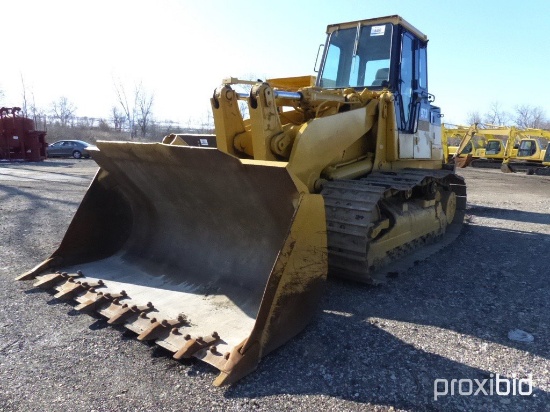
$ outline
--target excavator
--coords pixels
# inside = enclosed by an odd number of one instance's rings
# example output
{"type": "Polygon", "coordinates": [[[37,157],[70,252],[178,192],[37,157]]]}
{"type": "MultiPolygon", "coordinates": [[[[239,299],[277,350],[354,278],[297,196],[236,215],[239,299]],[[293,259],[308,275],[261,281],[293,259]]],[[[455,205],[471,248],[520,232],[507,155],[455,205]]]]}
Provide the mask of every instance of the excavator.
{"type": "Polygon", "coordinates": [[[470,166],[480,168],[501,168],[506,153],[511,160],[516,158],[518,151],[519,143],[521,139],[520,131],[515,127],[498,126],[474,123],[470,127],[462,126],[452,128],[443,126],[442,134],[444,149],[447,153],[447,157],[449,161],[460,162],[460,167],[465,167],[470,166]],[[461,142],[455,146],[448,144],[452,140],[461,142]]]}
{"type": "Polygon", "coordinates": [[[507,148],[501,168],[504,173],[523,171],[530,175],[536,174],[543,175],[548,175],[546,168],[549,159],[546,158],[547,148],[550,142],[550,131],[541,129],[527,128],[519,131],[521,137],[517,146],[517,153],[514,157],[507,148]]]}
{"type": "Polygon", "coordinates": [[[459,125],[442,124],[442,142],[445,159],[450,162],[454,158],[458,157],[463,158],[469,157],[473,159],[477,159],[485,155],[485,147],[487,143],[484,139],[479,137],[475,132],[477,128],[473,131],[474,133],[468,143],[458,155],[457,150],[460,145],[460,143],[471,127],[459,125]]]}
{"type": "Polygon", "coordinates": [[[92,156],[100,167],[56,251],[41,263],[19,276],[18,280],[34,280],[34,286],[53,291],[55,298],[74,301],[76,310],[103,315],[111,325],[121,325],[135,333],[140,341],[152,341],[175,354],[174,359],[197,358],[220,370],[213,385],[231,384],[255,370],[261,358],[301,332],[315,314],[329,274],[360,282],[376,284],[454,240],[461,230],[466,202],[466,184],[444,160],[441,139],[441,112],[428,90],[427,59],[428,37],[397,15],[329,25],[317,75],[254,82],[249,93],[241,93],[236,86],[244,81],[226,78],[210,97],[215,126],[216,148],[188,144],[176,135],[161,143],[99,142],[92,156]],[[244,119],[238,106],[245,101],[250,117],[244,119]]]}
{"type": "Polygon", "coordinates": [[[533,170],[533,174],[546,176],[550,176],[550,142],[546,150],[541,167],[537,167],[533,170]]]}

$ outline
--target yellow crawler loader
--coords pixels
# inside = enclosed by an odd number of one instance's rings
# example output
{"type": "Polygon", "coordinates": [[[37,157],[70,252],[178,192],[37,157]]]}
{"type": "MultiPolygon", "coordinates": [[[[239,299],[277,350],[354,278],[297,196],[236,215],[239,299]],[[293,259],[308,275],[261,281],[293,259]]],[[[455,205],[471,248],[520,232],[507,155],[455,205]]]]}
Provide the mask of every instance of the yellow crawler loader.
{"type": "Polygon", "coordinates": [[[440,112],[427,88],[427,37],[397,15],[327,26],[328,35],[316,79],[309,76],[257,82],[246,95],[235,90],[238,79],[228,78],[214,91],[211,101],[215,124],[216,148],[189,145],[175,134],[161,143],[99,142],[92,156],[100,167],[58,249],[48,259],[18,277],[22,280],[36,279],[35,286],[56,291],[56,298],[76,300],[78,310],[98,313],[136,333],[139,340],[151,340],[174,353],[176,359],[196,357],[220,369],[214,385],[231,384],[255,369],[261,358],[300,332],[314,315],[328,274],[376,284],[387,272],[403,270],[414,260],[432,253],[458,235],[466,202],[465,183],[443,159],[440,112]],[[245,120],[238,107],[241,101],[247,102],[250,118],[245,120]]]}

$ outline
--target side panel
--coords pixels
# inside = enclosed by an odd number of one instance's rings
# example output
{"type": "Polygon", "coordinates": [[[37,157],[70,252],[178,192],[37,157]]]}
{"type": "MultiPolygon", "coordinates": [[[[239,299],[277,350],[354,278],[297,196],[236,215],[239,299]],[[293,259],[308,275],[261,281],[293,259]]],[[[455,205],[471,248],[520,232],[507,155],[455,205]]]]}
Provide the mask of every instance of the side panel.
{"type": "Polygon", "coordinates": [[[414,159],[431,159],[432,155],[432,145],[433,137],[430,132],[430,126],[429,122],[420,119],[417,133],[416,133],[414,140],[414,159]]]}
{"type": "Polygon", "coordinates": [[[413,134],[399,133],[399,159],[431,159],[438,160],[443,158],[443,151],[441,137],[441,127],[424,120],[421,118],[418,123],[419,124],[417,133],[413,134]]]}
{"type": "Polygon", "coordinates": [[[414,145],[415,135],[399,132],[399,159],[414,159],[414,145]]]}
{"type": "Polygon", "coordinates": [[[431,125],[432,146],[431,149],[431,159],[443,159],[443,150],[441,138],[441,127],[439,126],[431,125]]]}

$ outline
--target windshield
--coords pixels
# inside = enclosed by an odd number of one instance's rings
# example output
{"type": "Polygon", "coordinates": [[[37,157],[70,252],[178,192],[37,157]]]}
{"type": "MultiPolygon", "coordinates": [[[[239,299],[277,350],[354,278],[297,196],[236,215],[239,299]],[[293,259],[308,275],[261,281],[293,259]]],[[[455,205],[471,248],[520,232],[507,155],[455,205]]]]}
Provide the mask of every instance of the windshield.
{"type": "Polygon", "coordinates": [[[362,87],[389,87],[389,80],[390,62],[393,26],[389,24],[381,24],[379,25],[365,25],[354,28],[335,30],[330,36],[324,64],[322,69],[320,86],[327,88],[362,87]]]}
{"type": "Polygon", "coordinates": [[[501,149],[501,145],[500,141],[489,141],[486,147],[486,153],[489,154],[495,154],[499,153],[500,149],[501,149]]]}
{"type": "Polygon", "coordinates": [[[520,144],[517,156],[520,157],[528,157],[534,155],[536,152],[536,145],[534,140],[522,140],[520,144]]]}
{"type": "Polygon", "coordinates": [[[464,148],[460,154],[468,154],[472,152],[472,148],[473,148],[472,142],[468,142],[466,146],[464,148]]]}

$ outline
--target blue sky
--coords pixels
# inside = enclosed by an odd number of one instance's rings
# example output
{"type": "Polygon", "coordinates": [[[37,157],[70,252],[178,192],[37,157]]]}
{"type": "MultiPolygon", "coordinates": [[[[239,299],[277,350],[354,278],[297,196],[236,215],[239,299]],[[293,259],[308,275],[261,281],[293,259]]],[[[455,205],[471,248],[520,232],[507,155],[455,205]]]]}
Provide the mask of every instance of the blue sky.
{"type": "Polygon", "coordinates": [[[550,39],[550,0],[507,2],[492,0],[463,1],[409,0],[270,1],[236,0],[162,0],[156,1],[100,0],[85,3],[64,0],[22,1],[2,4],[3,59],[0,68],[0,89],[6,94],[0,105],[21,105],[21,75],[29,92],[33,92],[37,105],[46,109],[61,96],[65,96],[77,106],[77,116],[108,117],[111,107],[116,104],[113,83],[114,78],[124,82],[129,91],[137,81],[156,96],[153,111],[156,119],[171,119],[185,123],[190,119],[202,119],[209,109],[209,97],[224,77],[277,77],[312,74],[318,46],[324,39],[327,24],[395,14],[400,15],[428,36],[429,88],[449,123],[464,123],[470,111],[487,112],[492,102],[498,102],[505,111],[513,112],[515,105],[524,104],[542,107],[550,118],[550,39]]]}

